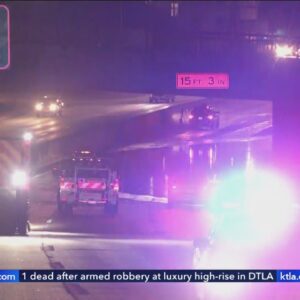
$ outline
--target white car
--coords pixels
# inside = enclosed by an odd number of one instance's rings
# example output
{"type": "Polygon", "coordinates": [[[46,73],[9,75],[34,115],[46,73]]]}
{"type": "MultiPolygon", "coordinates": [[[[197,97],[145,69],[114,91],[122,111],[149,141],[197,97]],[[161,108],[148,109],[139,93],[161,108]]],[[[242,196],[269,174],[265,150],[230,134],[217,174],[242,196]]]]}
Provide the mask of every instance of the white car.
{"type": "Polygon", "coordinates": [[[34,107],[35,111],[37,117],[46,116],[62,116],[64,105],[64,103],[60,98],[52,96],[44,96],[36,101],[36,103],[34,107]]]}

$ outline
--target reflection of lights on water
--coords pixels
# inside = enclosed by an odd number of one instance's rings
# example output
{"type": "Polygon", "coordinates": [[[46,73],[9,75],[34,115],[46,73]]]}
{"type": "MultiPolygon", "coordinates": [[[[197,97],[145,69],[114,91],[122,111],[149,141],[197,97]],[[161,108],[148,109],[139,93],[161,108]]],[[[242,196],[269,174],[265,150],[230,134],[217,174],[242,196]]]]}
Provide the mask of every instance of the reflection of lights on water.
{"type": "Polygon", "coordinates": [[[212,167],[213,163],[213,150],[211,146],[208,151],[209,165],[210,169],[212,167]]]}
{"type": "Polygon", "coordinates": [[[249,174],[253,172],[254,168],[254,160],[252,156],[251,151],[250,145],[248,145],[246,157],[246,171],[245,169],[246,174],[249,174]]]}
{"type": "Polygon", "coordinates": [[[213,162],[213,150],[211,146],[208,153],[209,157],[209,165],[211,169],[213,162]]]}
{"type": "Polygon", "coordinates": [[[211,169],[214,164],[216,160],[216,148],[212,146],[211,145],[208,152],[209,160],[209,166],[211,169]]]}
{"type": "Polygon", "coordinates": [[[164,194],[167,198],[168,196],[168,194],[169,190],[168,192],[169,182],[169,177],[166,173],[164,176],[164,194]]]}
{"type": "Polygon", "coordinates": [[[234,157],[231,157],[230,160],[230,164],[232,168],[234,165],[234,157]]]}
{"type": "Polygon", "coordinates": [[[149,191],[150,195],[153,195],[154,193],[154,180],[153,176],[151,176],[149,182],[149,191]]]}
{"type": "Polygon", "coordinates": [[[166,158],[167,157],[163,156],[162,163],[162,168],[164,172],[166,168],[166,158]]]}

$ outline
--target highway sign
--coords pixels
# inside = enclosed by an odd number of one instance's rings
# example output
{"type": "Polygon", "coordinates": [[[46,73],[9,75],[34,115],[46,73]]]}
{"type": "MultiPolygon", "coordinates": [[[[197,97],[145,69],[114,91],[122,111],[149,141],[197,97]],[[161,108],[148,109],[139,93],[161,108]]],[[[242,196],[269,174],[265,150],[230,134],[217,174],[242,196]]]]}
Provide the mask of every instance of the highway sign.
{"type": "Polygon", "coordinates": [[[9,11],[6,5],[0,5],[0,70],[3,70],[8,68],[10,64],[10,26],[9,11]]]}
{"type": "Polygon", "coordinates": [[[228,89],[229,87],[229,75],[224,73],[177,73],[176,76],[176,88],[179,89],[228,89]]]}

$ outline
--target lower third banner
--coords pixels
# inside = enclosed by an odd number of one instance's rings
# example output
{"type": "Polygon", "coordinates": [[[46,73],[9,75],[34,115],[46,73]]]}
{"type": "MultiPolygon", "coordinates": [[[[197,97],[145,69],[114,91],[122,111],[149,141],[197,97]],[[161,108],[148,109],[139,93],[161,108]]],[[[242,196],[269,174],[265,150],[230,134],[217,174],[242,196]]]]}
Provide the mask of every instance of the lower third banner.
{"type": "Polygon", "coordinates": [[[275,270],[20,270],[20,281],[23,282],[141,282],[145,283],[152,282],[276,282],[277,274],[275,270]]]}
{"type": "Polygon", "coordinates": [[[138,282],[142,283],[165,282],[253,282],[300,282],[300,270],[0,270],[0,283],[31,282],[119,282],[138,282]]]}

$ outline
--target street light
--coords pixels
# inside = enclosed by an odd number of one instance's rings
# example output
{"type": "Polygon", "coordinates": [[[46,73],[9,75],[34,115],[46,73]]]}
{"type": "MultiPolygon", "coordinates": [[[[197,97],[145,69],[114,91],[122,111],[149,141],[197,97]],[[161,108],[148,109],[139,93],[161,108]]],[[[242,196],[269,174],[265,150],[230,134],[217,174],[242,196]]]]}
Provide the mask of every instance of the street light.
{"type": "Polygon", "coordinates": [[[17,170],[12,174],[11,179],[11,181],[12,185],[16,188],[25,188],[28,184],[29,180],[28,178],[28,174],[23,170],[17,170]]]}
{"type": "Polygon", "coordinates": [[[33,138],[33,134],[30,132],[25,132],[23,135],[23,140],[26,142],[31,142],[33,138]]]}

